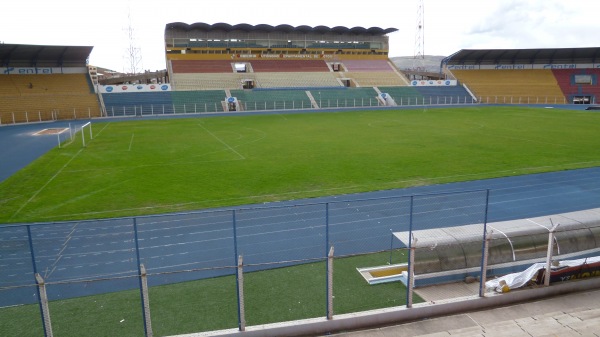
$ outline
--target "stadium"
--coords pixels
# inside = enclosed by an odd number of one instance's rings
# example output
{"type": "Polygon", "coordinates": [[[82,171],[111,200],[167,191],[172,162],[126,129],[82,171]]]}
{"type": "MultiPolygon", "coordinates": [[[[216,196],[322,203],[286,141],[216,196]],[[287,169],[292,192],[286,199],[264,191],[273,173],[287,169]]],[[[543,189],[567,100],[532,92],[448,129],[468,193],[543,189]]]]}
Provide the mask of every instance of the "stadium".
{"type": "Polygon", "coordinates": [[[396,323],[578,291],[598,287],[598,252],[600,248],[598,100],[600,96],[600,48],[514,49],[462,49],[443,59],[437,71],[399,68],[390,58],[388,36],[395,28],[186,23],[174,22],[164,26],[165,70],[135,74],[115,74],[88,64],[92,46],[65,46],[0,44],[0,136],[3,146],[0,191],[0,307],[1,335],[36,336],[116,335],[120,336],[217,335],[287,336],[320,335],[396,323]],[[522,289],[502,277],[529,270],[536,266],[522,289]],[[501,278],[503,287],[486,283],[501,278]]]}

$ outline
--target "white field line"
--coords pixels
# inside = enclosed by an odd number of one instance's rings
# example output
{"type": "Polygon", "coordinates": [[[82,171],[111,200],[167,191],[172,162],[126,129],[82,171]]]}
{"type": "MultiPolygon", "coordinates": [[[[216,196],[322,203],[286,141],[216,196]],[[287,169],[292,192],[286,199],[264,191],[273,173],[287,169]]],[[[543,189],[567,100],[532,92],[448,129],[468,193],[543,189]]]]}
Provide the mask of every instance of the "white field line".
{"type": "MultiPolygon", "coordinates": [[[[72,170],[67,170],[64,172],[80,172],[84,171],[87,172],[98,171],[107,172],[108,169],[112,172],[120,172],[125,170],[129,170],[137,168],[162,167],[169,165],[172,166],[184,164],[212,163],[219,162],[230,162],[244,160],[246,158],[226,159],[202,160],[194,159],[205,157],[213,154],[230,151],[228,148],[223,148],[216,151],[211,151],[186,157],[166,163],[158,163],[138,165],[134,166],[130,165],[123,167],[112,167],[108,168],[104,167],[100,168],[91,168],[72,170]]],[[[261,130],[250,128],[245,129],[255,131],[261,135],[256,138],[245,142],[240,145],[248,145],[262,140],[266,138],[266,133],[261,130]]]]}
{"type": "MultiPolygon", "coordinates": [[[[205,202],[223,202],[240,201],[269,198],[274,198],[278,199],[285,198],[289,198],[294,195],[304,193],[309,193],[313,192],[320,193],[324,192],[351,193],[352,189],[359,188],[365,185],[353,185],[341,187],[309,190],[287,192],[285,193],[244,196],[229,198],[205,200],[173,204],[166,204],[150,206],[108,210],[92,212],[74,213],[65,214],[57,216],[45,217],[47,219],[59,218],[66,216],[96,215],[99,214],[109,214],[117,212],[132,211],[136,211],[150,209],[159,209],[163,208],[170,209],[174,207],[181,207],[198,204],[205,202]]],[[[439,180],[450,178],[463,177],[475,177],[493,173],[514,173],[518,172],[526,173],[531,170],[549,167],[551,168],[556,166],[544,166],[540,167],[533,167],[521,168],[513,170],[504,170],[481,173],[458,175],[451,175],[449,176],[417,179],[402,180],[386,183],[382,185],[393,185],[399,183],[413,183],[425,182],[434,183],[439,180]]],[[[600,163],[596,161],[591,162],[582,162],[585,163],[600,163]]],[[[536,198],[527,198],[531,200],[536,198]]]]}
{"type": "Polygon", "coordinates": [[[197,124],[203,129],[210,135],[225,146],[230,150],[239,156],[242,160],[246,159],[246,158],[229,145],[221,139],[215,135],[207,129],[201,124],[197,124]]]}
{"type": "Polygon", "coordinates": [[[96,138],[99,136],[102,131],[108,127],[111,123],[112,122],[110,122],[106,124],[100,131],[96,133],[96,138]]]}
{"type": "Polygon", "coordinates": [[[33,199],[51,183],[69,164],[82,152],[84,148],[81,148],[68,162],[51,177],[48,181],[29,198],[11,217],[11,219],[12,219],[19,214],[21,210],[27,206],[33,199]]]}
{"type": "MultiPolygon", "coordinates": [[[[114,187],[130,181],[132,179],[128,179],[126,180],[117,182],[117,183],[109,185],[103,188],[95,190],[92,192],[74,197],[60,204],[51,207],[47,207],[43,209],[47,212],[52,211],[60,208],[72,203],[80,201],[91,196],[109,191],[114,187]]],[[[64,172],[68,172],[70,171],[66,171],[64,172]]]]}
{"type": "Polygon", "coordinates": [[[132,146],[134,138],[134,133],[132,133],[132,134],[129,145],[128,151],[131,151],[132,146]]]}
{"type": "MultiPolygon", "coordinates": [[[[15,216],[16,216],[42,191],[61,173],[65,170],[68,165],[82,152],[84,148],[81,148],[68,162],[51,177],[48,181],[29,198],[11,217],[12,220],[15,216]]],[[[96,135],[96,139],[100,134],[110,123],[107,123],[96,135]]]]}

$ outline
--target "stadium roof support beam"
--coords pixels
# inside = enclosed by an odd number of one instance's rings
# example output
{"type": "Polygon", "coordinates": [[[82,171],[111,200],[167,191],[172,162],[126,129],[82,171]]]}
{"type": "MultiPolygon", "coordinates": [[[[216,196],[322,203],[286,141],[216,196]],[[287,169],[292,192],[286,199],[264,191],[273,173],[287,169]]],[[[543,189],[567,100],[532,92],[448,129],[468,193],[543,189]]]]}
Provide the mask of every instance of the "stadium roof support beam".
{"type": "Polygon", "coordinates": [[[510,49],[482,49],[478,50],[470,49],[463,49],[453,54],[446,59],[446,64],[450,65],[479,64],[507,64],[524,61],[522,62],[539,63],[596,63],[600,62],[600,48],[594,47],[592,48],[562,48],[510,49]]]}
{"type": "Polygon", "coordinates": [[[91,52],[94,47],[88,46],[57,46],[35,45],[5,44],[0,44],[0,62],[4,67],[13,66],[36,66],[43,63],[54,66],[62,66],[67,63],[70,66],[79,66],[83,67],[87,66],[87,61],[91,52]]]}

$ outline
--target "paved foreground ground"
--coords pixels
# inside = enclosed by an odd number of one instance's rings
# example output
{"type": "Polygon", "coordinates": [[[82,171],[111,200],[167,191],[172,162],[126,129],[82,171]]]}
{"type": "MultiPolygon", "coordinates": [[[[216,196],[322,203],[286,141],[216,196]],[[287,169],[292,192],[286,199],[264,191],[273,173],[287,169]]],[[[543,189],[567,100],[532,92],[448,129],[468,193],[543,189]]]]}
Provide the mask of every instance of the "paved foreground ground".
{"type": "Polygon", "coordinates": [[[338,337],[383,337],[400,336],[404,337],[419,336],[437,337],[448,336],[484,336],[488,337],[501,336],[519,337],[520,336],[600,336],[600,290],[595,291],[575,293],[517,305],[481,311],[430,319],[406,324],[356,332],[333,334],[338,337]]]}

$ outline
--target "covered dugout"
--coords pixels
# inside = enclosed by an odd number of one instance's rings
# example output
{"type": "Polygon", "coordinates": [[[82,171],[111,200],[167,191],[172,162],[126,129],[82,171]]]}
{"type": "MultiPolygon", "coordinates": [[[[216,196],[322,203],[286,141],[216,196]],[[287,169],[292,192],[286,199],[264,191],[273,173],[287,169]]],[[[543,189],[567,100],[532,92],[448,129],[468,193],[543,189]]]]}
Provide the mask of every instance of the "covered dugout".
{"type": "MultiPolygon", "coordinates": [[[[545,261],[548,251],[549,234],[554,225],[558,225],[553,234],[553,255],[555,259],[572,259],[600,255],[600,209],[586,210],[540,217],[483,224],[476,224],[452,227],[418,230],[412,231],[412,237],[417,239],[413,246],[415,255],[414,260],[415,286],[421,286],[430,284],[461,281],[468,276],[479,276],[481,271],[483,250],[484,230],[488,233],[488,240],[487,276],[497,276],[524,270],[534,263],[545,261]]],[[[411,231],[393,233],[408,248],[411,231]]]]}

